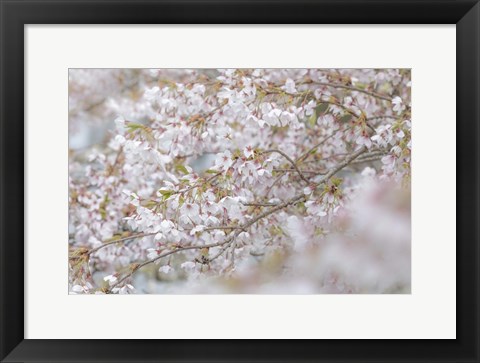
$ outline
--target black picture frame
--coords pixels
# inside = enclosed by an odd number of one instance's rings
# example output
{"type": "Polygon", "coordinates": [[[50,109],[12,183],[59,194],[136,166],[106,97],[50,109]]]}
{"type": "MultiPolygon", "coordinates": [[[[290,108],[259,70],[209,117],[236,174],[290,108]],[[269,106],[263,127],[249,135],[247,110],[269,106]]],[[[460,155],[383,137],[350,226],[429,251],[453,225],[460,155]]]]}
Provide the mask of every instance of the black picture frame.
{"type": "Polygon", "coordinates": [[[0,304],[0,360],[7,362],[141,362],[165,361],[200,362],[218,361],[239,362],[302,362],[307,361],[346,362],[480,362],[479,331],[479,173],[480,5],[477,0],[407,0],[403,1],[373,0],[327,0],[227,1],[203,0],[193,1],[117,0],[81,1],[55,0],[44,1],[20,0],[0,0],[1,26],[1,93],[0,224],[1,285],[0,304]],[[456,221],[457,251],[457,339],[453,340],[182,340],[28,340],[24,338],[24,189],[25,172],[24,147],[24,25],[29,24],[178,24],[192,24],[425,24],[456,24],[457,98],[456,138],[457,217],[456,221]]]}

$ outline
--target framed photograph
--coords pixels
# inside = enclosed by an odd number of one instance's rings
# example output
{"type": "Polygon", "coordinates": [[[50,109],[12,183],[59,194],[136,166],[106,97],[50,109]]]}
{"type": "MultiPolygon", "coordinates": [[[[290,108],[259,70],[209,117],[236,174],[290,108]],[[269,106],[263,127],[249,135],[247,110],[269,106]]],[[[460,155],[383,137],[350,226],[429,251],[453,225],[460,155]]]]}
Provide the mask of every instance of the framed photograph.
{"type": "Polygon", "coordinates": [[[480,6],[478,1],[228,1],[1,1],[1,9],[1,251],[0,358],[2,362],[89,361],[376,362],[479,362],[479,233],[478,228],[479,168],[480,6]]]}

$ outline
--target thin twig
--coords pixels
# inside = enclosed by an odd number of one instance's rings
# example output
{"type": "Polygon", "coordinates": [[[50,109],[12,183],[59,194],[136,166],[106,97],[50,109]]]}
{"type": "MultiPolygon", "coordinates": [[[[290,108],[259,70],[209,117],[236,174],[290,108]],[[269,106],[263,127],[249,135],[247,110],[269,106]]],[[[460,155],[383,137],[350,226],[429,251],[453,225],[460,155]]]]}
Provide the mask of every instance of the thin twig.
{"type": "MultiPolygon", "coordinates": [[[[325,171],[315,170],[310,170],[300,169],[300,171],[304,174],[310,174],[321,175],[325,175],[326,173],[325,171]]],[[[273,171],[280,172],[291,172],[296,170],[294,169],[273,169],[273,171]]]]}
{"type": "Polygon", "coordinates": [[[329,83],[323,82],[309,81],[311,82],[305,82],[305,84],[309,83],[313,84],[317,84],[323,86],[335,88],[340,88],[358,92],[366,94],[371,96],[377,98],[391,102],[393,100],[388,96],[379,94],[375,92],[369,91],[352,86],[351,86],[340,84],[329,83]]]}
{"type": "Polygon", "coordinates": [[[274,203],[241,203],[242,205],[247,206],[262,207],[266,207],[275,206],[278,204],[274,203]]]}
{"type": "Polygon", "coordinates": [[[107,177],[109,177],[114,173],[115,169],[118,164],[123,151],[123,147],[120,147],[120,148],[118,151],[113,164],[108,168],[110,168],[106,174],[107,177]]]}
{"type": "MultiPolygon", "coordinates": [[[[241,228],[237,226],[212,226],[210,227],[206,227],[199,231],[200,232],[214,230],[227,230],[232,229],[232,230],[241,228]]],[[[195,228],[184,228],[181,230],[186,231],[190,231],[194,229],[195,228]]]]}
{"type": "Polygon", "coordinates": [[[368,162],[377,161],[381,159],[384,155],[377,155],[379,156],[375,156],[368,158],[359,158],[359,159],[352,162],[351,164],[356,164],[368,162]]]}
{"type": "Polygon", "coordinates": [[[120,243],[131,239],[135,239],[154,235],[157,233],[152,232],[150,233],[142,233],[121,238],[106,242],[105,242],[101,245],[92,249],[87,252],[87,255],[90,255],[96,252],[101,249],[106,247],[110,245],[120,243]]]}
{"type": "MultiPolygon", "coordinates": [[[[175,192],[171,195],[179,194],[183,194],[188,192],[195,188],[196,188],[202,185],[198,180],[195,184],[181,190],[175,192]]],[[[203,183],[207,183],[213,180],[222,174],[222,172],[219,172],[203,180],[203,183]]]]}
{"type": "Polygon", "coordinates": [[[281,151],[277,149],[271,149],[263,152],[263,154],[270,153],[277,153],[283,156],[290,163],[301,178],[303,180],[308,184],[311,182],[302,174],[302,173],[298,168],[296,164],[288,155],[281,151]]]}
{"type": "Polygon", "coordinates": [[[301,162],[306,158],[315,150],[321,146],[327,141],[335,135],[335,133],[332,133],[321,141],[315,145],[299,157],[295,160],[295,163],[297,163],[301,162]]]}

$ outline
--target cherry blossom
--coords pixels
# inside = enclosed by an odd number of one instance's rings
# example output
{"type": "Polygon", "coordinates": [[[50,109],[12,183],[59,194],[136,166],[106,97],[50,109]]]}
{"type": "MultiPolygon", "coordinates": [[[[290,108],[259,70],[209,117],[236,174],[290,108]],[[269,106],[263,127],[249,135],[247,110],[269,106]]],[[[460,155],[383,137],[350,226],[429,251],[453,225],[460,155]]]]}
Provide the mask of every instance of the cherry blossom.
{"type": "Polygon", "coordinates": [[[397,96],[392,99],[392,103],[394,107],[393,106],[393,111],[394,111],[398,114],[399,114],[406,108],[404,107],[402,99],[398,96],[397,96]]]}
{"type": "Polygon", "coordinates": [[[173,269],[170,265],[164,265],[159,268],[159,271],[165,273],[165,274],[169,274],[169,273],[174,270],[173,269]]]}
{"type": "Polygon", "coordinates": [[[307,213],[321,217],[326,216],[327,214],[324,209],[323,205],[320,202],[316,201],[309,201],[305,203],[305,205],[307,208],[307,213]]]}
{"type": "Polygon", "coordinates": [[[104,281],[106,281],[111,285],[112,285],[117,281],[117,277],[113,275],[109,275],[105,277],[104,276],[104,281]]]}

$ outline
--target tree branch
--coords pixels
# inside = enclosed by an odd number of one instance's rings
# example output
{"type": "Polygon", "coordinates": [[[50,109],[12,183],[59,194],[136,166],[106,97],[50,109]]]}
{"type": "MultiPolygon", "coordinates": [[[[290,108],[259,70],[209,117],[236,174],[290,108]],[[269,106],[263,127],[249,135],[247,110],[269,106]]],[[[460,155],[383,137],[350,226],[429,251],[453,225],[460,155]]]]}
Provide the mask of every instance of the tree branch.
{"type": "Polygon", "coordinates": [[[145,266],[155,262],[160,259],[176,253],[188,250],[208,248],[222,246],[232,241],[233,237],[231,237],[226,240],[222,242],[217,243],[198,246],[193,246],[181,247],[164,253],[152,259],[146,261],[140,264],[135,265],[130,272],[110,286],[107,292],[111,293],[113,289],[123,283],[127,279],[131,277],[134,273],[145,266]]]}
{"type": "MultiPolygon", "coordinates": [[[[151,232],[147,233],[142,233],[121,238],[106,242],[103,242],[103,244],[88,251],[87,254],[89,256],[99,250],[111,245],[123,242],[131,239],[135,239],[155,235],[159,232],[151,232]]],[[[222,230],[230,230],[238,229],[241,227],[235,226],[215,226],[211,227],[206,227],[201,231],[222,230]]],[[[194,228],[183,228],[182,231],[190,231],[194,228]]]]}
{"type": "Polygon", "coordinates": [[[110,245],[120,243],[131,239],[135,239],[150,236],[157,234],[157,233],[152,232],[150,233],[142,233],[121,238],[106,242],[105,242],[101,245],[90,250],[87,253],[89,256],[97,251],[110,245]]]}
{"type": "Polygon", "coordinates": [[[278,204],[274,203],[240,203],[245,206],[266,207],[275,206],[278,204]]]}
{"type": "Polygon", "coordinates": [[[360,158],[357,160],[352,161],[352,164],[356,164],[368,162],[377,161],[381,159],[384,155],[379,155],[375,156],[362,158],[360,158]]]}

